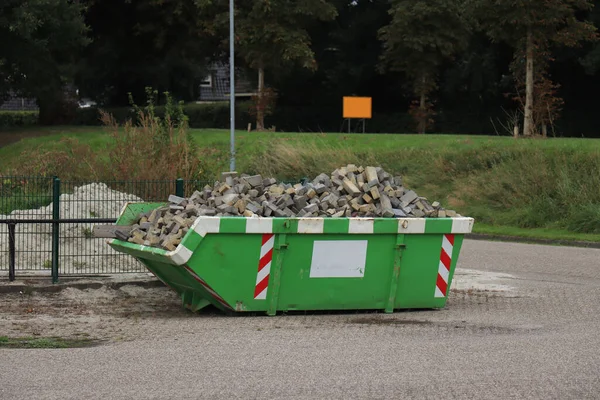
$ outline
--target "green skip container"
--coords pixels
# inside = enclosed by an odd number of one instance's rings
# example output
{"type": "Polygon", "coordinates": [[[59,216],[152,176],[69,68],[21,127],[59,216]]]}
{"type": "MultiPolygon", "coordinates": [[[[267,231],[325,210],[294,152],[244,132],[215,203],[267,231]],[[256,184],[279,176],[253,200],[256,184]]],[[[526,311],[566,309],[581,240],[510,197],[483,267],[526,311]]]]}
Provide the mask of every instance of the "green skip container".
{"type": "MultiPolygon", "coordinates": [[[[131,255],[142,263],[162,282],[180,295],[184,306],[194,312],[211,305],[228,312],[263,312],[273,316],[279,311],[320,310],[384,310],[389,313],[399,309],[422,309],[441,308],[445,306],[464,235],[471,232],[474,222],[471,218],[287,218],[198,217],[177,248],[173,252],[110,238],[109,245],[117,251],[131,255]]],[[[139,214],[164,205],[160,203],[130,203],[125,206],[116,225],[132,225],[139,214]]]]}

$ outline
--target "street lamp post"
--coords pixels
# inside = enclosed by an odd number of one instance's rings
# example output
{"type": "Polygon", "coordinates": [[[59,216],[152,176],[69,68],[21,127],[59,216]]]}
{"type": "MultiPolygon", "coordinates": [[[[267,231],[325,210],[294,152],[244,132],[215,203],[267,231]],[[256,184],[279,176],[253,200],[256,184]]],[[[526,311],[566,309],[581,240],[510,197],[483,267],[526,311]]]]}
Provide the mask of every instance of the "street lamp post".
{"type": "Polygon", "coordinates": [[[230,69],[230,151],[231,155],[230,166],[230,171],[235,171],[235,99],[235,85],[234,62],[234,0],[229,0],[229,6],[230,48],[230,63],[229,61],[230,69]]]}

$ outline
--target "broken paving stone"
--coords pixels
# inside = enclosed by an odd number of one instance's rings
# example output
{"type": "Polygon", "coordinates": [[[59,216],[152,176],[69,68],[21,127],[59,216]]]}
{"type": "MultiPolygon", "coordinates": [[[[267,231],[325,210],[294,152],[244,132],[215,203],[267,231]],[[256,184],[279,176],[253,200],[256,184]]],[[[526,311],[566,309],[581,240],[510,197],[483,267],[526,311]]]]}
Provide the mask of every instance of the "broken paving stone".
{"type": "Polygon", "coordinates": [[[380,198],[380,196],[379,189],[375,186],[370,189],[370,191],[371,197],[375,200],[381,199],[380,198]]]}
{"type": "Polygon", "coordinates": [[[171,203],[175,205],[182,205],[180,204],[186,201],[186,199],[185,198],[173,195],[169,195],[168,200],[171,203]]]}
{"type": "Polygon", "coordinates": [[[344,178],[343,182],[343,186],[347,193],[348,193],[353,196],[359,195],[361,192],[356,185],[347,178],[344,178]]]}
{"type": "Polygon", "coordinates": [[[243,180],[245,181],[253,188],[264,184],[264,181],[261,175],[252,175],[254,176],[244,177],[243,180]]]}
{"type": "Polygon", "coordinates": [[[319,208],[317,204],[310,204],[303,208],[303,210],[307,213],[309,213],[318,212],[319,208]]]}
{"type": "Polygon", "coordinates": [[[221,180],[196,191],[188,198],[173,195],[169,196],[169,205],[145,213],[138,217],[138,224],[131,234],[120,233],[122,240],[140,242],[167,249],[171,249],[178,244],[194,222],[196,217],[209,216],[280,217],[374,217],[399,218],[459,216],[455,211],[442,209],[439,202],[429,203],[426,198],[421,198],[413,191],[406,191],[402,185],[402,177],[391,175],[379,167],[349,165],[334,170],[331,174],[322,173],[309,183],[286,184],[277,182],[275,178],[264,178],[260,175],[245,175],[239,176],[235,173],[223,173],[221,180]]]}
{"type": "Polygon", "coordinates": [[[405,217],[407,216],[405,212],[403,210],[399,209],[392,209],[392,213],[393,212],[395,217],[398,218],[405,217]]]}
{"type": "Polygon", "coordinates": [[[366,181],[369,185],[378,184],[379,184],[379,181],[376,169],[373,167],[366,167],[365,170],[364,174],[366,175],[366,181]]]}
{"type": "Polygon", "coordinates": [[[399,199],[403,202],[404,205],[408,205],[412,203],[417,199],[420,197],[413,191],[411,190],[407,192],[399,199]]]}

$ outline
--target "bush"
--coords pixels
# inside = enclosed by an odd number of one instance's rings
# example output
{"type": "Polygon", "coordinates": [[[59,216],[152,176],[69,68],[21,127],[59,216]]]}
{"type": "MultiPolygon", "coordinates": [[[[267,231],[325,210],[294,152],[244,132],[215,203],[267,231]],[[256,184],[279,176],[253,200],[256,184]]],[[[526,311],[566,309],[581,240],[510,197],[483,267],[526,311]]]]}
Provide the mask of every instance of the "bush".
{"type": "Polygon", "coordinates": [[[102,112],[104,112],[111,115],[118,124],[125,124],[127,120],[133,120],[136,114],[132,107],[112,107],[100,109],[96,107],[89,107],[91,108],[78,109],[75,117],[71,124],[73,125],[96,126],[102,125],[102,112]]]}
{"type": "Polygon", "coordinates": [[[8,128],[35,125],[38,123],[38,111],[0,111],[0,128],[8,128]]]}
{"type": "Polygon", "coordinates": [[[8,175],[50,176],[55,175],[69,181],[87,181],[91,179],[96,182],[142,180],[173,180],[180,178],[187,180],[202,180],[204,173],[196,144],[189,134],[186,118],[180,105],[175,105],[167,94],[167,104],[164,117],[159,117],[150,102],[144,109],[134,106],[137,117],[135,123],[130,120],[120,126],[112,115],[101,110],[101,121],[108,131],[112,140],[103,147],[93,147],[74,138],[64,138],[60,147],[48,150],[38,148],[28,155],[26,162],[14,166],[15,171],[8,171],[8,175]]]}

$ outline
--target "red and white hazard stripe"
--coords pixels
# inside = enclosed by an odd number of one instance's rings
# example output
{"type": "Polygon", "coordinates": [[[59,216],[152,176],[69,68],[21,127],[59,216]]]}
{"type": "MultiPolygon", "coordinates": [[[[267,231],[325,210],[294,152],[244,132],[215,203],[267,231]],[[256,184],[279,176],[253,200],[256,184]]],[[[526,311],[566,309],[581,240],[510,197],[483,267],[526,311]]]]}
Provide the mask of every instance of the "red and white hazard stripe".
{"type": "Polygon", "coordinates": [[[268,287],[274,244],[274,234],[264,234],[262,237],[262,243],[259,261],[254,294],[254,299],[259,300],[266,300],[268,287]]]}
{"type": "Polygon", "coordinates": [[[454,241],[454,234],[445,234],[443,237],[437,278],[435,292],[435,298],[446,297],[452,257],[454,241]]]}
{"type": "Polygon", "coordinates": [[[188,266],[184,264],[184,267],[192,277],[204,287],[215,300],[216,300],[224,307],[231,310],[232,309],[224,299],[220,296],[202,279],[188,266]]]}

